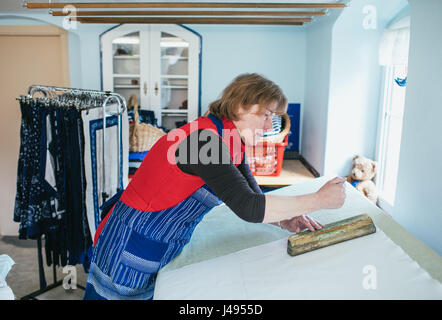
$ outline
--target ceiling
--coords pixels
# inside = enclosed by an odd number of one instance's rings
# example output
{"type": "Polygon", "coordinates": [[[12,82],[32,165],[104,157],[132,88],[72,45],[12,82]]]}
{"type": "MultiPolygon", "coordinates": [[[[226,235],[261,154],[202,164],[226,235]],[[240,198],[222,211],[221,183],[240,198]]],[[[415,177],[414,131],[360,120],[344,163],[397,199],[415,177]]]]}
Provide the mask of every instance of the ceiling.
{"type": "Polygon", "coordinates": [[[24,2],[34,3],[32,2],[49,3],[65,2],[72,3],[110,3],[108,2],[117,3],[146,2],[161,2],[178,3],[182,2],[193,3],[203,2],[224,3],[284,3],[282,4],[291,3],[344,3],[349,1],[327,0],[310,0],[306,1],[288,0],[265,1],[243,0],[233,0],[228,1],[220,0],[208,0],[204,1],[198,0],[175,0],[157,1],[153,0],[147,1],[123,0],[68,0],[64,1],[56,0],[31,0],[27,1],[21,0],[0,0],[0,11],[22,11],[29,10],[23,7],[24,2]]]}
{"type": "MultiPolygon", "coordinates": [[[[273,21],[278,21],[278,24],[294,24],[299,25],[308,24],[329,15],[330,11],[333,13],[343,9],[300,8],[218,8],[203,7],[205,8],[84,8],[77,8],[77,14],[79,20],[83,11],[95,12],[102,11],[101,16],[90,17],[84,17],[87,22],[91,20],[98,19],[99,21],[93,23],[111,23],[108,19],[116,19],[119,21],[113,23],[150,23],[161,23],[159,22],[148,22],[152,20],[171,19],[171,21],[162,23],[204,23],[204,21],[211,21],[210,24],[234,24],[241,19],[246,19],[243,23],[238,24],[273,24],[273,21]],[[278,11],[294,12],[313,12],[313,15],[297,16],[278,16],[274,15],[270,16],[268,14],[278,11]],[[176,11],[174,16],[165,17],[156,15],[140,16],[140,10],[153,12],[159,10],[166,12],[176,11]],[[223,11],[229,13],[236,11],[248,12],[247,17],[235,15],[219,16],[213,17],[215,11],[223,11]],[[180,15],[182,11],[202,11],[209,12],[210,16],[204,16],[200,12],[198,16],[180,15]],[[260,12],[267,16],[251,16],[250,13],[260,12]],[[108,13],[116,10],[125,11],[116,15],[116,13],[109,16],[108,13]],[[148,19],[144,22],[139,22],[140,19],[148,19]],[[173,21],[173,19],[180,19],[184,21],[173,21]],[[129,15],[121,15],[130,11],[129,15]],[[199,22],[193,22],[199,19],[203,20],[199,22]],[[296,20],[295,24],[290,22],[296,20]],[[298,20],[303,21],[298,24],[298,20]],[[103,17],[104,13],[108,16],[103,17]],[[133,12],[137,12],[135,16],[133,12]],[[137,22],[132,19],[139,20],[137,22]],[[233,23],[228,21],[236,21],[233,23]],[[249,23],[246,21],[253,21],[249,23]]],[[[267,1],[241,0],[232,1],[212,0],[187,0],[145,1],[123,0],[114,1],[104,0],[56,0],[32,0],[28,1],[18,0],[2,0],[0,3],[0,12],[7,12],[12,14],[14,12],[22,14],[26,12],[33,13],[44,13],[52,11],[57,11],[62,14],[62,9],[30,9],[25,7],[25,3],[41,3],[46,4],[67,3],[75,5],[75,3],[108,3],[117,4],[132,3],[136,2],[140,3],[205,3],[212,4],[221,3],[226,5],[235,3],[244,4],[250,3],[257,4],[337,4],[345,4],[351,1],[346,0],[325,0],[289,1],[285,0],[267,1]]]]}

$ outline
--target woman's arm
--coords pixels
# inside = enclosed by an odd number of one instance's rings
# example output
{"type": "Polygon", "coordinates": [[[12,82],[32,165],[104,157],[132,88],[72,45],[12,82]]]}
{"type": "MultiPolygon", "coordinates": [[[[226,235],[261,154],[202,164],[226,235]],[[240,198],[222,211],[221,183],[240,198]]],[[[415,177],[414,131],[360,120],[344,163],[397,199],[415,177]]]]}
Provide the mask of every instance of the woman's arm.
{"type": "Polygon", "coordinates": [[[342,207],[346,196],[343,184],[347,179],[336,177],[323,185],[317,192],[298,196],[285,196],[265,195],[266,199],[265,204],[264,223],[271,223],[289,219],[315,211],[323,209],[336,209],[342,207]]]}
{"type": "Polygon", "coordinates": [[[191,136],[198,135],[200,130],[198,130],[190,135],[185,141],[178,146],[176,154],[178,167],[185,173],[192,174],[199,176],[239,217],[249,222],[258,222],[271,223],[285,220],[321,209],[334,207],[337,205],[342,206],[345,195],[342,185],[345,179],[336,178],[328,182],[316,193],[298,196],[279,196],[264,194],[253,190],[246,178],[238,168],[231,162],[229,150],[216,134],[210,133],[208,141],[220,141],[217,145],[220,149],[217,155],[219,157],[217,163],[204,163],[197,157],[197,163],[191,163],[190,158],[191,151],[190,144],[193,139],[198,142],[197,151],[199,155],[201,149],[207,144],[207,141],[200,141],[197,136],[192,139],[191,136]],[[182,159],[181,154],[186,154],[185,161],[181,162],[182,159]]]}
{"type": "MultiPolygon", "coordinates": [[[[282,197],[267,194],[265,197],[266,201],[265,212],[267,213],[267,217],[271,216],[278,220],[274,221],[266,221],[266,217],[265,215],[263,223],[269,223],[282,228],[287,228],[279,223],[289,218],[278,219],[278,214],[286,217],[285,209],[288,207],[294,207],[298,209],[299,216],[319,209],[315,208],[318,207],[319,201],[316,194],[311,194],[303,196],[297,197],[294,200],[293,197],[282,197]],[[307,207],[303,209],[299,207],[298,203],[307,207]]],[[[262,193],[262,192],[250,170],[248,163],[246,163],[246,154],[244,154],[243,160],[238,167],[239,170],[246,179],[253,190],[258,193],[262,193]]],[[[294,214],[293,210],[290,210],[289,215],[294,214]]]]}
{"type": "MultiPolygon", "coordinates": [[[[320,189],[320,191],[313,193],[294,197],[290,196],[278,196],[266,194],[264,223],[270,223],[276,226],[281,226],[278,222],[290,219],[294,217],[304,215],[328,207],[332,207],[336,205],[332,202],[342,200],[343,190],[339,185],[334,188],[336,190],[329,190],[330,186],[328,183],[326,187],[324,184],[326,191],[320,189]],[[330,192],[334,192],[334,195],[330,196],[330,192]]],[[[255,192],[262,193],[256,181],[251,172],[248,164],[246,161],[246,154],[244,154],[243,160],[238,168],[243,175],[247,180],[250,186],[255,192]]],[[[346,179],[334,179],[335,184],[343,183],[346,179]]]]}
{"type": "Polygon", "coordinates": [[[297,196],[287,196],[265,195],[266,199],[265,211],[263,223],[272,223],[277,222],[313,212],[321,209],[320,202],[316,193],[297,196]]]}
{"type": "Polygon", "coordinates": [[[257,193],[262,193],[262,191],[259,186],[250,169],[249,165],[246,160],[247,156],[245,152],[241,163],[237,166],[238,169],[246,179],[248,182],[250,187],[257,193]]]}

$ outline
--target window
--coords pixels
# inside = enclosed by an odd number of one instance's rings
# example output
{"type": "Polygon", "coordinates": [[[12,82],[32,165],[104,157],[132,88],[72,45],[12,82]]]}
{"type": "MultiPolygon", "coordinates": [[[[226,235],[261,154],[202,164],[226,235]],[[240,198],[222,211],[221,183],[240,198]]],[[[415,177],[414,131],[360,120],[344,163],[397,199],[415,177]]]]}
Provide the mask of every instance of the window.
{"type": "Polygon", "coordinates": [[[383,70],[383,91],[381,94],[380,123],[378,135],[377,153],[378,169],[376,180],[378,191],[378,205],[388,213],[391,213],[394,205],[397,181],[397,177],[400,159],[400,150],[402,131],[402,126],[405,100],[407,73],[409,41],[410,31],[409,16],[402,19],[389,28],[384,31],[381,40],[379,50],[379,62],[383,70]]]}
{"type": "Polygon", "coordinates": [[[379,193],[379,204],[385,211],[390,212],[394,205],[400,150],[402,126],[406,87],[401,80],[406,79],[406,73],[407,69],[406,65],[399,65],[395,66],[386,66],[384,72],[384,89],[382,111],[382,116],[379,155],[378,159],[379,167],[378,175],[376,181],[379,193]]]}

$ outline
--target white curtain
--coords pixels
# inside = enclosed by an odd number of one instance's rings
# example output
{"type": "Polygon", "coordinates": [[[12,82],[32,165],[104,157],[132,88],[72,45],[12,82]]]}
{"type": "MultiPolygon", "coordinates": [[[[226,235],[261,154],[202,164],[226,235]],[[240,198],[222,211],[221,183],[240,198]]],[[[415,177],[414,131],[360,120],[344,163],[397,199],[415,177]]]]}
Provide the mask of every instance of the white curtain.
{"type": "Polygon", "coordinates": [[[409,42],[410,36],[410,27],[401,27],[403,28],[392,29],[388,29],[384,30],[381,39],[379,49],[379,64],[383,66],[403,65],[407,65],[408,63],[409,42]]]}

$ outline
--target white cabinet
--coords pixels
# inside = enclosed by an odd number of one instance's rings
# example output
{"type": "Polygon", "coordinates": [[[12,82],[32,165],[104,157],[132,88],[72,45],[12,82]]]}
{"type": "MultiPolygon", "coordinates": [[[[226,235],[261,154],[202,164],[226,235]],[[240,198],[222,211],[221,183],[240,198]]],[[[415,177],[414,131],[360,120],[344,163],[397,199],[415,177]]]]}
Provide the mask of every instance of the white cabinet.
{"type": "Polygon", "coordinates": [[[102,71],[102,90],[107,90],[119,93],[128,99],[131,94],[135,93],[138,98],[140,108],[154,111],[159,125],[164,127],[168,130],[173,129],[184,122],[189,122],[195,119],[200,115],[199,96],[200,54],[201,40],[198,35],[178,25],[166,24],[123,24],[104,33],[101,37],[102,71]]]}

